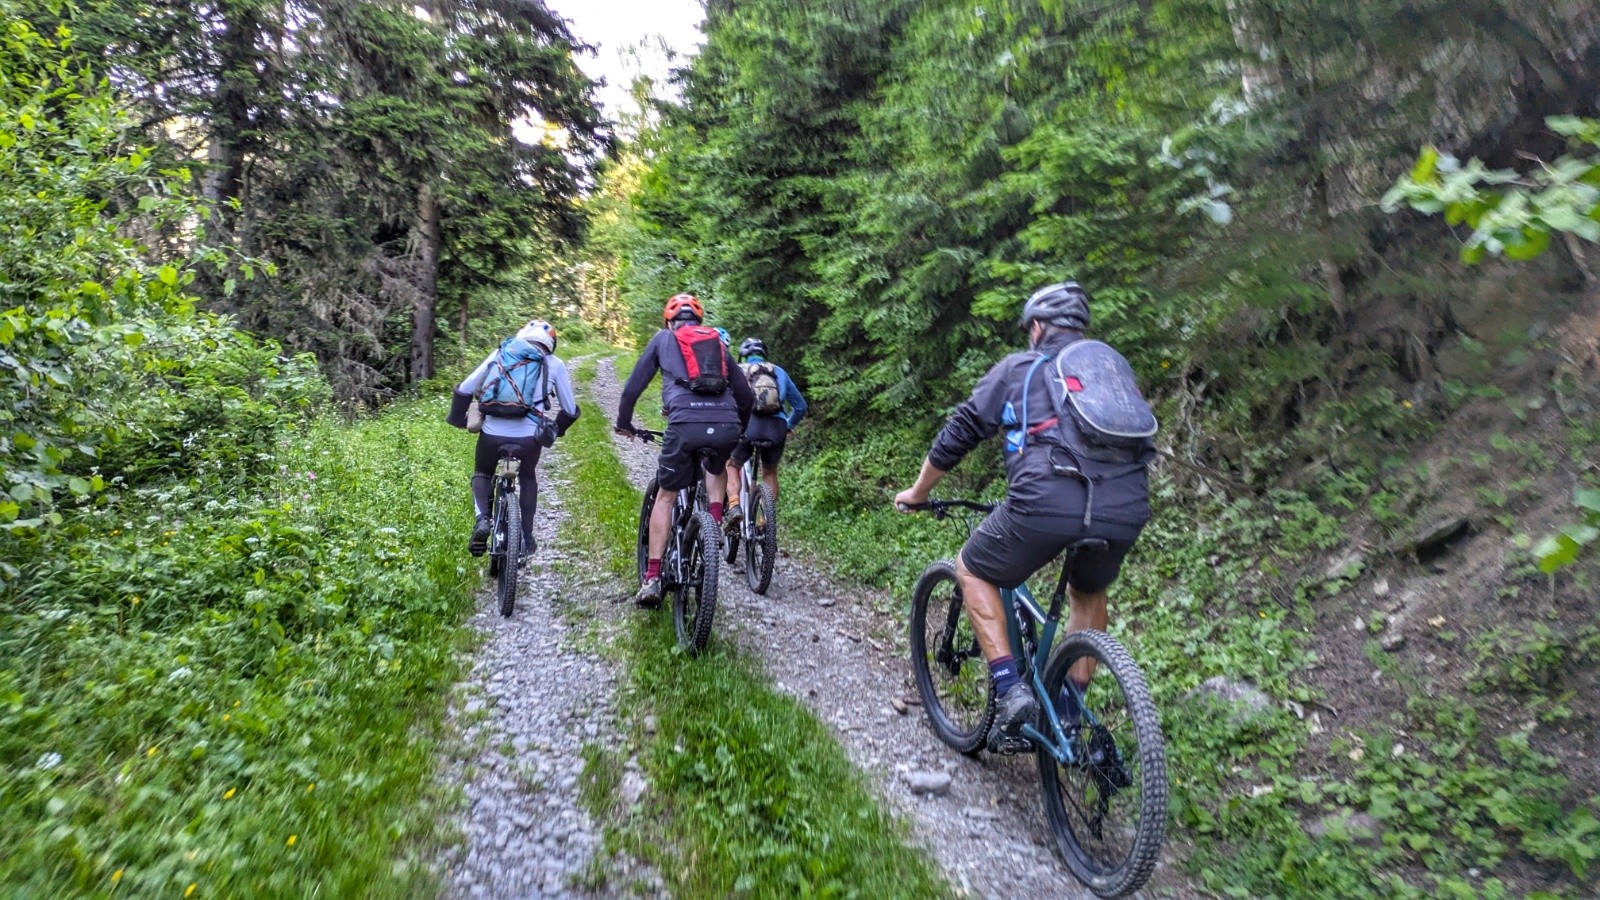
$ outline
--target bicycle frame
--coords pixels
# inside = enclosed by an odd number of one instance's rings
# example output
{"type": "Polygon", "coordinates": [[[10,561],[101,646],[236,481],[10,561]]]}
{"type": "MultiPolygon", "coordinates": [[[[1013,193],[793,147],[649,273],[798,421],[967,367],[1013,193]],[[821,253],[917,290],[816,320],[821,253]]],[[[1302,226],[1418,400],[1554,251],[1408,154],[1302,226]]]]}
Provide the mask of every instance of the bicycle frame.
{"type": "Polygon", "coordinates": [[[702,479],[698,476],[687,487],[677,492],[674,504],[663,568],[671,573],[671,584],[682,584],[686,574],[684,570],[686,554],[684,552],[683,541],[687,526],[700,504],[703,487],[702,479]]]}
{"type": "MultiPolygon", "coordinates": [[[[519,502],[517,486],[521,460],[503,455],[496,464],[494,489],[491,499],[491,514],[494,518],[490,539],[492,543],[489,549],[490,555],[504,555],[505,549],[501,542],[504,525],[500,503],[503,498],[508,502],[519,502]]],[[[532,526],[525,524],[524,528],[532,526]]]]}
{"type": "MultiPolygon", "coordinates": [[[[1030,723],[1022,726],[1020,733],[1063,765],[1070,766],[1078,762],[1078,753],[1061,724],[1054,699],[1047,694],[1043,681],[1043,667],[1035,664],[1036,659],[1048,660],[1053,647],[1060,619],[1060,609],[1065,599],[1065,574],[1069,571],[1076,553],[1076,548],[1070,548],[1064,561],[1062,578],[1048,612],[1042,608],[1025,583],[1014,589],[1003,589],[1001,594],[1007,617],[1008,633],[1014,655],[1023,662],[1024,670],[1045,714],[1051,735],[1044,735],[1030,723]],[[1037,645],[1031,648],[1023,637],[1024,614],[1041,627],[1037,645]]],[[[1066,689],[1073,693],[1073,699],[1091,725],[1098,726],[1099,722],[1083,701],[1083,696],[1071,679],[1067,679],[1066,689]]]]}

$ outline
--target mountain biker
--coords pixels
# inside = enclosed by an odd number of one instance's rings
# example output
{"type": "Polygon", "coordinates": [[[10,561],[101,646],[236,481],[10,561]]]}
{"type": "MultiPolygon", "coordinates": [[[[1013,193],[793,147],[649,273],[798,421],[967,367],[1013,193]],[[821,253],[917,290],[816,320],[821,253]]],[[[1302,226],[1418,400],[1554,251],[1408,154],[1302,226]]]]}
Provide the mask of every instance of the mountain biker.
{"type": "Polygon", "coordinates": [[[478,398],[493,374],[512,380],[502,369],[502,363],[514,368],[518,359],[537,359],[540,396],[526,398],[530,411],[519,415],[484,415],[475,450],[471,484],[476,520],[468,545],[469,553],[477,557],[485,552],[492,525],[490,517],[493,474],[503,449],[508,449],[508,455],[521,461],[518,473],[518,488],[524,534],[522,544],[525,554],[534,551],[532,530],[537,503],[536,468],[542,449],[553,443],[581,414],[565,364],[555,353],[557,342],[555,329],[547,322],[535,318],[495,350],[454,390],[448,424],[466,429],[468,409],[472,401],[478,398]]]}
{"type": "MultiPolygon", "coordinates": [[[[760,338],[748,337],[740,344],[741,367],[756,399],[756,404],[742,439],[732,453],[731,460],[735,467],[741,467],[753,456],[755,440],[769,442],[770,446],[761,449],[762,480],[768,487],[775,502],[778,495],[778,469],[788,436],[806,415],[808,407],[801,393],[783,368],[766,360],[767,350],[765,343],[760,338]],[[765,413],[761,411],[764,403],[768,409],[765,413]],[[762,396],[769,391],[773,396],[762,396]]],[[[733,477],[728,479],[728,503],[724,526],[731,534],[742,518],[740,478],[733,477]]]]}
{"type": "MultiPolygon", "coordinates": [[[[633,407],[658,370],[663,375],[662,398],[668,425],[664,433],[657,471],[658,491],[650,521],[646,572],[635,602],[648,609],[659,604],[661,596],[661,566],[677,492],[688,487],[697,475],[696,454],[705,452],[707,498],[722,498],[726,479],[725,466],[749,416],[753,398],[748,383],[713,330],[703,327],[704,309],[696,296],[680,293],[668,300],[663,309],[664,328],[656,333],[644,349],[622,391],[615,428],[619,435],[636,438],[638,430],[632,421],[633,407]]],[[[712,517],[720,525],[723,519],[723,503],[718,499],[709,503],[712,517]]]]}
{"type": "MultiPolygon", "coordinates": [[[[1035,365],[1043,356],[1053,357],[1082,336],[1089,323],[1089,295],[1073,281],[1040,288],[1025,303],[1021,324],[1028,332],[1031,350],[1008,355],[980,379],[971,397],[954,411],[928,453],[915,484],[894,498],[902,512],[926,502],[932,489],[969,451],[1004,427],[1008,430],[1005,463],[1008,481],[1007,498],[975,529],[957,557],[956,572],[967,610],[992,676],[999,709],[988,739],[991,747],[1010,739],[1037,714],[1037,702],[1009,652],[1000,590],[1015,588],[1075,540],[1092,536],[1108,541],[1105,552],[1079,554],[1069,575],[1070,612],[1065,630],[1104,629],[1108,621],[1106,591],[1150,515],[1145,467],[1155,448],[1146,438],[1130,476],[1091,486],[1063,470],[1068,449],[1055,436],[1056,416],[1044,382],[1051,367],[1035,365]],[[1032,401],[1024,394],[1025,382],[1031,383],[1032,401]]],[[[1086,686],[1093,670],[1083,661],[1068,673],[1080,689],[1086,686]]]]}

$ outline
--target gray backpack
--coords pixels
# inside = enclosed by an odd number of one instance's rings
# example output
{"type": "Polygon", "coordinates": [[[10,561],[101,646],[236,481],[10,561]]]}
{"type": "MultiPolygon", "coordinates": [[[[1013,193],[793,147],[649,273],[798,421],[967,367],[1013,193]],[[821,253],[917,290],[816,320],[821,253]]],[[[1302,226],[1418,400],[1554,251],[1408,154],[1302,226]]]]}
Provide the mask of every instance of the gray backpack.
{"type": "Polygon", "coordinates": [[[1054,412],[1054,427],[1041,432],[1050,437],[1052,469],[1058,474],[1082,479],[1087,488],[1084,527],[1091,525],[1094,491],[1139,477],[1154,454],[1151,439],[1159,429],[1156,417],[1139,390],[1133,370],[1121,353],[1102,342],[1084,339],[1069,344],[1053,357],[1042,354],[1029,369],[1023,395],[1025,422],[1029,391],[1038,368],[1045,367],[1047,389],[1054,412]]]}

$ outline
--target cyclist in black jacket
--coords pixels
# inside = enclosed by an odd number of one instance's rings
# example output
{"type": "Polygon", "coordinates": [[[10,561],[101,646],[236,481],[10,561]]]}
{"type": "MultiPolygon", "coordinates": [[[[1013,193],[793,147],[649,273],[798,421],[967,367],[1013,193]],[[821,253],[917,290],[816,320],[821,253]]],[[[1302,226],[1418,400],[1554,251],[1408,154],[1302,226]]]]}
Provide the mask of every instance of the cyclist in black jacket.
{"type": "MultiPolygon", "coordinates": [[[[926,502],[932,489],[968,452],[1003,428],[1007,429],[1006,467],[1008,490],[1006,499],[974,531],[956,559],[956,570],[964,602],[994,680],[999,709],[989,740],[994,746],[1001,736],[1011,737],[1038,712],[1032,689],[1021,680],[1008,646],[1000,589],[1016,587],[1078,539],[1095,536],[1109,542],[1105,553],[1079,553],[1069,579],[1071,605],[1066,630],[1105,629],[1108,620],[1106,591],[1150,515],[1147,484],[1142,467],[1131,477],[1094,488],[1092,527],[1085,524],[1086,487],[1081,479],[1056,473],[1050,455],[1061,450],[1053,440],[1054,412],[1043,384],[1046,366],[1036,369],[1029,408],[1024,415],[1023,383],[1041,353],[1051,356],[1082,336],[1089,323],[1089,296],[1073,281],[1039,289],[1025,304],[1022,320],[1033,349],[1007,356],[980,379],[971,397],[954,411],[928,453],[915,484],[894,498],[902,511],[926,502]]],[[[1089,672],[1073,670],[1074,679],[1086,684],[1089,672]]],[[[1153,443],[1146,448],[1145,459],[1154,453],[1153,443]]]]}
{"type": "Polygon", "coordinates": [[[669,300],[663,311],[665,325],[646,346],[622,391],[615,429],[620,436],[635,437],[637,430],[631,420],[636,403],[658,370],[663,376],[662,396],[668,424],[663,440],[657,474],[659,488],[650,523],[646,572],[635,602],[648,608],[659,604],[661,596],[660,570],[677,492],[689,486],[697,475],[696,454],[704,454],[707,490],[711,514],[720,526],[723,516],[723,498],[726,482],[725,466],[749,418],[754,399],[746,378],[719,341],[716,348],[727,380],[726,389],[717,394],[696,393],[692,388],[688,364],[674,332],[687,325],[700,325],[704,317],[703,306],[693,295],[679,294],[669,300]]]}

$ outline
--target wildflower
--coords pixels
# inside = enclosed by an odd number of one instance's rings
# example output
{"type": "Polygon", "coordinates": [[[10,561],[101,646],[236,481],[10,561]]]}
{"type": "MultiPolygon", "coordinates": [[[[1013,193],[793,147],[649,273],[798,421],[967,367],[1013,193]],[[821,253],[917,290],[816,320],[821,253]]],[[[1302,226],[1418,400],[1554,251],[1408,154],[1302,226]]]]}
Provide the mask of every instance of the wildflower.
{"type": "Polygon", "coordinates": [[[1162,360],[1161,365],[1160,363],[1162,369],[1169,369],[1171,366],[1171,360],[1162,360]]]}
{"type": "Polygon", "coordinates": [[[113,885],[118,884],[122,878],[125,870],[122,867],[112,872],[111,879],[113,885]]]}
{"type": "Polygon", "coordinates": [[[315,782],[309,783],[306,789],[307,794],[313,791],[315,787],[315,782]]]}
{"type": "Polygon", "coordinates": [[[236,787],[231,787],[223,794],[223,799],[226,800],[231,799],[235,795],[236,791],[236,787]]]}
{"type": "Polygon", "coordinates": [[[225,714],[222,718],[223,722],[227,722],[231,720],[231,714],[225,714]]]}
{"type": "Polygon", "coordinates": [[[186,898],[192,896],[197,888],[197,883],[191,883],[186,889],[183,896],[186,898]]]}
{"type": "Polygon", "coordinates": [[[158,750],[157,746],[150,746],[147,751],[147,757],[152,758],[157,754],[158,750]]]}
{"type": "Polygon", "coordinates": [[[1258,616],[1263,619],[1266,618],[1266,613],[1263,611],[1258,611],[1258,616]]]}
{"type": "Polygon", "coordinates": [[[286,846],[291,847],[295,845],[297,841],[297,834],[291,834],[286,841],[286,846]]]}
{"type": "Polygon", "coordinates": [[[233,705],[234,708],[239,708],[243,702],[241,700],[236,700],[233,705]]]}
{"type": "Polygon", "coordinates": [[[1414,406],[1410,400],[1403,400],[1401,404],[1403,408],[1410,409],[1414,406]]]}

